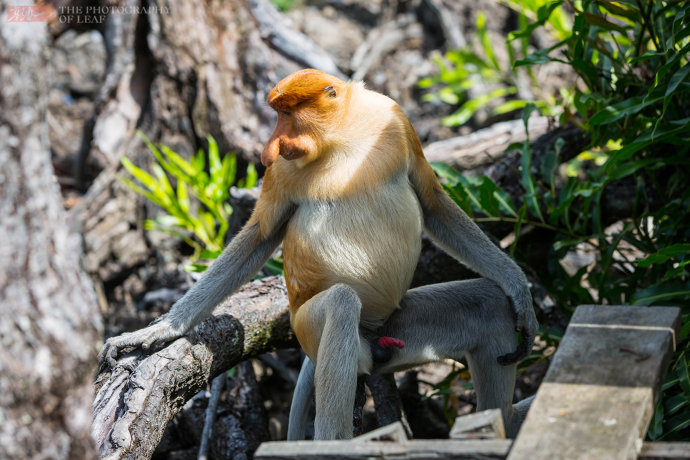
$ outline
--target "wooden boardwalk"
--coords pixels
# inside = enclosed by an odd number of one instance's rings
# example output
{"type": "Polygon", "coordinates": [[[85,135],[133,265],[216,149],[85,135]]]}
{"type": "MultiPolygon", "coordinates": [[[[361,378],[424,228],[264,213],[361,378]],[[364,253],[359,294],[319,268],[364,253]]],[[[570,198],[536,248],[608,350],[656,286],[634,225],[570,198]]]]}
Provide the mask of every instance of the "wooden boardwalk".
{"type": "Polygon", "coordinates": [[[364,435],[351,441],[321,441],[271,442],[262,444],[255,454],[256,459],[429,459],[462,459],[555,460],[657,459],[690,459],[690,443],[642,443],[654,410],[655,401],[672,355],[680,328],[680,309],[672,307],[578,306],[516,440],[506,440],[500,412],[493,410],[457,418],[450,440],[408,440],[399,422],[364,435]]]}

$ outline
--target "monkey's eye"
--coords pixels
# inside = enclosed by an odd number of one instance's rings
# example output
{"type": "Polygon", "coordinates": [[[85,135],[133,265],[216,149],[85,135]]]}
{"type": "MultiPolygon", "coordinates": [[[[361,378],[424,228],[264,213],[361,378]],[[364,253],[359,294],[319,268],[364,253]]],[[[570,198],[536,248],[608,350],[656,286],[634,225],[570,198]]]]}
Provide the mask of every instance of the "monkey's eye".
{"type": "Polygon", "coordinates": [[[333,86],[329,85],[330,86],[326,86],[323,90],[323,92],[328,94],[328,96],[332,98],[336,97],[336,91],[333,86]]]}
{"type": "Polygon", "coordinates": [[[289,116],[291,115],[291,112],[283,110],[281,110],[280,113],[284,115],[289,116]]]}

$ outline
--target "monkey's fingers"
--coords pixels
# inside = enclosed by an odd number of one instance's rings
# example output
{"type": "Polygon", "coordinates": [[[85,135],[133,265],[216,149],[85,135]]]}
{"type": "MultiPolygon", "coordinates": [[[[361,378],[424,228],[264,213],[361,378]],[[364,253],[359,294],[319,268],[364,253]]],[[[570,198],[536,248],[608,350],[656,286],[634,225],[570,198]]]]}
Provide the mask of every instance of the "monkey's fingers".
{"type": "Polygon", "coordinates": [[[106,364],[112,369],[116,368],[119,352],[124,349],[135,348],[141,345],[146,350],[153,342],[156,337],[146,333],[147,328],[139,331],[129,333],[125,333],[119,336],[108,339],[104,345],[98,357],[100,367],[103,368],[106,364]]]}
{"type": "Polygon", "coordinates": [[[107,362],[110,369],[115,369],[115,368],[117,364],[118,351],[119,351],[117,347],[110,347],[109,350],[108,354],[106,356],[107,362]]]}
{"type": "Polygon", "coordinates": [[[117,361],[120,349],[127,346],[119,343],[113,339],[118,339],[119,337],[107,340],[100,352],[98,358],[99,366],[99,370],[102,370],[107,367],[113,369],[117,366],[117,361]]]}
{"type": "Polygon", "coordinates": [[[117,363],[118,347],[113,345],[110,341],[106,341],[100,352],[98,356],[99,372],[107,368],[114,369],[117,363]]]}

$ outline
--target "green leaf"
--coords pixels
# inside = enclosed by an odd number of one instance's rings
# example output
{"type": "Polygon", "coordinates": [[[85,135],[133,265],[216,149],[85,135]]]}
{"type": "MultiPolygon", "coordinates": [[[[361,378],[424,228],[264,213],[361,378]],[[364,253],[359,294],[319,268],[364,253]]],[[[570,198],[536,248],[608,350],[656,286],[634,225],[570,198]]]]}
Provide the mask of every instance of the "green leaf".
{"type": "Polygon", "coordinates": [[[271,275],[283,275],[283,264],[281,261],[271,258],[266,263],[264,266],[264,270],[268,272],[271,275]]]}
{"type": "Polygon", "coordinates": [[[569,215],[570,207],[575,199],[576,198],[575,191],[579,182],[575,178],[569,177],[561,190],[559,197],[558,205],[551,215],[549,219],[550,224],[554,225],[558,222],[562,214],[564,217],[564,224],[568,230],[570,230],[569,215]]]}
{"type": "Polygon", "coordinates": [[[191,203],[189,197],[187,188],[187,184],[182,180],[178,180],[177,187],[177,200],[179,204],[181,209],[187,212],[189,211],[191,203]]]}
{"type": "Polygon", "coordinates": [[[589,122],[590,126],[604,125],[615,121],[626,116],[636,114],[643,109],[664,99],[663,92],[657,90],[652,94],[626,99],[619,103],[611,106],[606,107],[592,117],[589,122]]]}
{"type": "Polygon", "coordinates": [[[436,93],[437,97],[443,102],[450,105],[456,105],[461,102],[460,96],[455,92],[453,87],[449,86],[443,88],[436,93]]]}
{"type": "Polygon", "coordinates": [[[682,431],[690,426],[690,413],[684,412],[671,418],[666,422],[665,427],[663,438],[665,438],[675,433],[682,431]]]}
{"type": "Polygon", "coordinates": [[[684,394],[677,394],[663,401],[663,412],[669,415],[673,415],[682,409],[690,405],[690,399],[684,394]]]}
{"type": "Polygon", "coordinates": [[[236,156],[232,154],[228,154],[223,157],[222,162],[222,169],[219,175],[219,187],[223,193],[219,200],[225,200],[227,197],[229,188],[235,181],[236,176],[237,164],[236,156]]]}
{"type": "Polygon", "coordinates": [[[501,207],[514,217],[519,218],[518,214],[508,194],[503,190],[497,187],[497,191],[494,191],[494,197],[499,203],[501,207]]]}
{"type": "Polygon", "coordinates": [[[573,238],[560,239],[554,242],[553,247],[555,251],[559,251],[565,248],[570,248],[590,239],[592,237],[588,235],[584,236],[573,238]]]}
{"type": "Polygon", "coordinates": [[[129,188],[134,191],[134,192],[143,196],[155,203],[160,205],[158,198],[154,194],[149,191],[144,189],[127,178],[126,177],[118,176],[118,180],[119,180],[129,188]]]}
{"type": "Polygon", "coordinates": [[[662,435],[663,431],[663,424],[665,409],[660,398],[656,405],[655,411],[648,430],[648,435],[651,440],[656,440],[662,435]]]}
{"type": "Polygon", "coordinates": [[[244,188],[250,189],[256,186],[258,182],[258,174],[255,166],[252,162],[247,167],[244,188]]]}
{"type": "Polygon", "coordinates": [[[479,11],[477,15],[476,25],[477,27],[477,33],[480,39],[483,51],[487,58],[490,63],[492,64],[493,68],[500,71],[500,66],[494,54],[493,50],[493,46],[487,32],[486,27],[486,19],[485,15],[483,11],[479,11]]]}
{"type": "Polygon", "coordinates": [[[679,379],[680,386],[684,393],[686,398],[690,400],[690,364],[689,364],[686,356],[681,356],[678,362],[676,369],[676,374],[679,379]]]}
{"type": "Polygon", "coordinates": [[[523,109],[531,101],[521,100],[510,100],[501,104],[494,109],[492,113],[499,115],[511,112],[515,110],[523,109]]]}
{"type": "Polygon", "coordinates": [[[664,57],[667,53],[664,51],[647,51],[642,55],[634,58],[630,60],[629,64],[632,65],[636,64],[641,61],[655,59],[664,57]]]}
{"type": "Polygon", "coordinates": [[[537,14],[537,21],[528,25],[519,31],[510,32],[508,35],[508,40],[512,41],[517,38],[528,37],[539,27],[545,24],[551,15],[553,11],[561,5],[564,1],[555,1],[540,7],[537,14]]]}
{"type": "Polygon", "coordinates": [[[601,28],[607,31],[616,31],[624,35],[628,33],[626,27],[620,26],[607,20],[605,17],[598,14],[594,14],[586,12],[584,12],[584,16],[586,23],[592,26],[596,26],[601,28]]]}
{"type": "Polygon", "coordinates": [[[163,215],[157,217],[154,219],[149,219],[149,221],[159,227],[179,227],[183,229],[187,228],[187,221],[179,217],[170,215],[163,215]]]}
{"type": "Polygon", "coordinates": [[[628,163],[620,164],[613,168],[609,168],[609,171],[607,175],[607,182],[611,182],[628,176],[636,172],[641,169],[653,164],[659,160],[651,158],[649,159],[641,160],[628,163]]]}
{"type": "Polygon", "coordinates": [[[657,285],[642,289],[638,289],[633,295],[631,299],[631,304],[642,306],[657,304],[664,302],[668,302],[677,299],[678,302],[690,297],[690,283],[666,283],[662,285],[657,285]]]}
{"type": "Polygon", "coordinates": [[[529,118],[534,110],[536,110],[536,106],[532,103],[525,105],[522,117],[522,118],[525,129],[527,136],[528,140],[529,138],[529,122],[528,124],[529,118]]]}
{"type": "Polygon", "coordinates": [[[192,263],[194,264],[189,264],[184,266],[184,270],[191,273],[202,273],[208,269],[208,265],[200,263],[192,263]]]}
{"type": "Polygon", "coordinates": [[[596,3],[601,7],[607,10],[612,14],[626,18],[636,23],[640,20],[640,11],[636,8],[627,8],[623,2],[615,3],[611,1],[607,0],[600,0],[596,3]]]}
{"type": "Polygon", "coordinates": [[[168,205],[170,205],[176,201],[176,195],[170,183],[166,174],[162,167],[157,164],[153,164],[152,167],[155,176],[156,176],[158,184],[158,190],[165,195],[167,199],[168,205]]]}
{"type": "Polygon", "coordinates": [[[637,262],[638,267],[645,268],[649,267],[654,264],[661,264],[666,262],[672,258],[690,253],[690,244],[675,244],[658,250],[658,251],[637,262]]]}
{"type": "Polygon", "coordinates": [[[493,100],[497,98],[516,93],[516,87],[508,87],[506,88],[498,88],[488,93],[481,94],[478,96],[464,103],[459,110],[449,116],[444,118],[441,122],[446,126],[458,126],[463,124],[470,120],[470,119],[478,109],[487,105],[493,100]]]}
{"type": "Polygon", "coordinates": [[[222,250],[214,250],[204,249],[200,254],[200,258],[207,259],[216,259],[222,252],[222,250]]]}
{"type": "Polygon", "coordinates": [[[554,149],[550,149],[543,157],[540,170],[542,178],[549,187],[553,187],[556,169],[557,167],[557,160],[564,143],[563,137],[559,137],[554,144],[554,149]]]}
{"type": "Polygon", "coordinates": [[[480,198],[473,187],[470,184],[467,178],[461,175],[458,180],[458,185],[454,189],[458,191],[463,191],[463,196],[469,205],[473,208],[481,211],[482,207],[480,198]]]}
{"type": "MultiPolygon", "coordinates": [[[[186,160],[167,146],[161,145],[160,147],[164,154],[168,159],[172,165],[176,166],[176,172],[172,172],[175,170],[169,170],[169,172],[177,177],[184,178],[188,181],[196,175],[200,171],[194,165],[186,160]]],[[[201,168],[203,169],[203,164],[201,168]]]]}
{"type": "Polygon", "coordinates": [[[445,163],[441,162],[430,162],[430,164],[435,173],[440,177],[448,180],[451,184],[455,184],[459,181],[459,177],[463,174],[452,167],[445,163]]]}
{"type": "Polygon", "coordinates": [[[152,191],[156,190],[159,188],[157,183],[153,176],[149,174],[142,169],[136,166],[126,157],[122,157],[121,162],[127,171],[144,185],[152,191]]]}
{"type": "MultiPolygon", "coordinates": [[[[528,207],[534,216],[538,217],[540,221],[544,222],[544,218],[543,218],[536,194],[536,187],[531,172],[531,151],[529,147],[529,142],[522,143],[521,172],[522,184],[526,192],[525,200],[528,205],[528,207]]],[[[529,140],[529,132],[528,128],[529,118],[531,114],[537,107],[533,104],[529,104],[524,108],[522,119],[529,140]]]]}
{"type": "Polygon", "coordinates": [[[552,51],[563,46],[566,42],[566,40],[563,40],[550,47],[540,50],[528,55],[521,60],[516,61],[513,67],[528,66],[539,64],[544,64],[550,62],[558,62],[566,64],[570,64],[570,62],[561,59],[549,57],[549,53],[552,51]]]}
{"type": "Polygon", "coordinates": [[[672,96],[682,81],[683,82],[685,80],[690,72],[690,66],[686,65],[681,68],[676,72],[672,76],[667,87],[664,97],[666,99],[672,96]]]}
{"type": "Polygon", "coordinates": [[[200,174],[204,173],[205,165],[206,162],[204,150],[198,149],[197,154],[192,156],[191,161],[194,171],[194,176],[199,176],[200,174]]]}
{"type": "Polygon", "coordinates": [[[618,247],[623,237],[630,231],[631,226],[628,222],[619,233],[615,235],[605,252],[602,255],[601,260],[599,263],[599,268],[601,272],[599,279],[599,286],[603,285],[607,274],[609,273],[609,268],[612,263],[614,254],[618,247]]]}
{"type": "Polygon", "coordinates": [[[208,135],[207,137],[207,141],[209,145],[208,155],[209,159],[209,168],[210,174],[212,181],[216,182],[216,178],[222,169],[222,165],[219,153],[218,146],[215,140],[212,136],[208,135]]]}

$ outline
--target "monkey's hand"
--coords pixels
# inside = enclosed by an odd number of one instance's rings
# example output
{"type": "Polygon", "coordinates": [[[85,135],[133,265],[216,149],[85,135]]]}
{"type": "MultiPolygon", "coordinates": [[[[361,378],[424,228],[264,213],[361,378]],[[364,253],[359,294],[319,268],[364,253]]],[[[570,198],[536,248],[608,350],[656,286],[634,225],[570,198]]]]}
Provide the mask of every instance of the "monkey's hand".
{"type": "Polygon", "coordinates": [[[527,356],[530,352],[534,342],[538,324],[534,310],[531,293],[526,285],[518,294],[508,296],[514,315],[516,325],[515,330],[521,334],[521,340],[514,352],[503,355],[497,358],[499,364],[504,365],[514,364],[527,356]]]}
{"type": "Polygon", "coordinates": [[[122,334],[119,336],[108,339],[101,350],[98,357],[99,363],[99,367],[103,369],[106,365],[111,368],[115,368],[120,350],[128,348],[133,348],[141,346],[143,350],[147,350],[153,345],[159,343],[164,343],[178,338],[184,335],[187,331],[176,328],[164,317],[160,320],[155,322],[144,328],[137,331],[122,334]]]}

